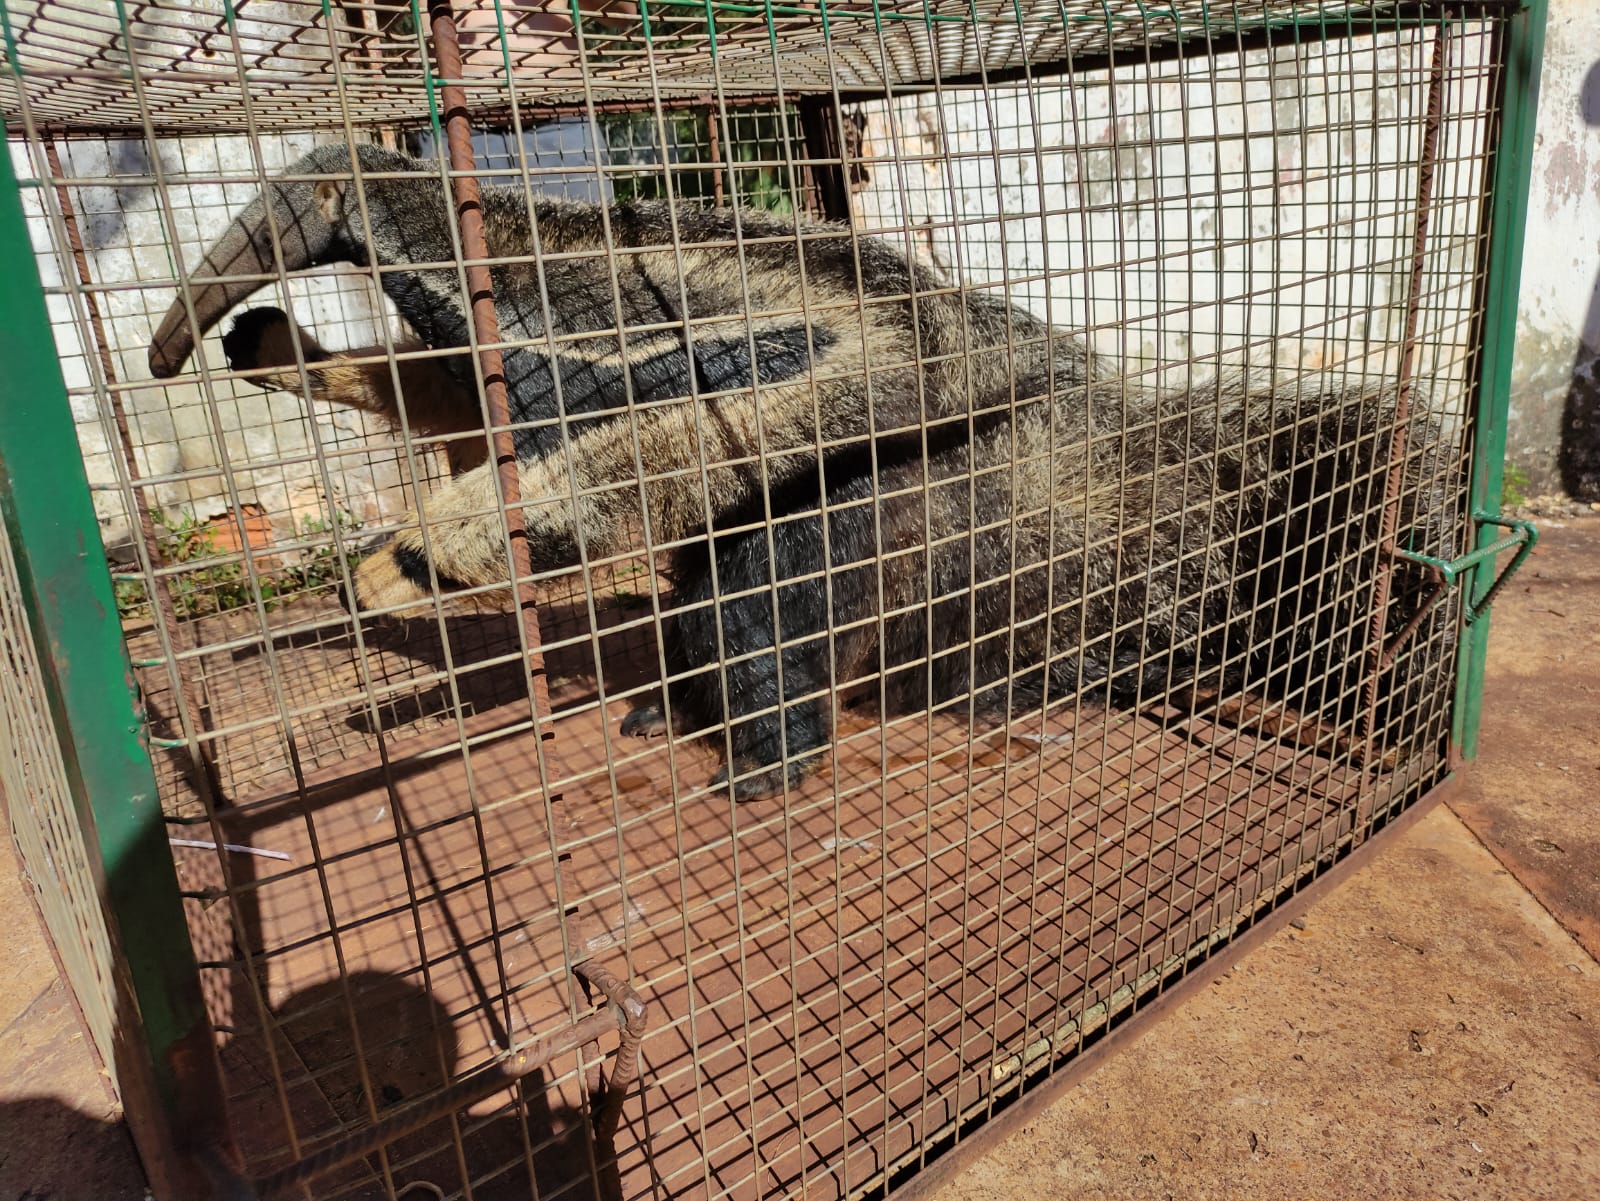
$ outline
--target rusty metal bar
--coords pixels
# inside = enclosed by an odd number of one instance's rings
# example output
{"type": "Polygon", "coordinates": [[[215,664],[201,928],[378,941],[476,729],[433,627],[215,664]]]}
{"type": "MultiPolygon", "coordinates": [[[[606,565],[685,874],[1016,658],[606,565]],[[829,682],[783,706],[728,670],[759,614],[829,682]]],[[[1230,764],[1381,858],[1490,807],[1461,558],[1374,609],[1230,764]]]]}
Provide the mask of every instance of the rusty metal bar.
{"type": "Polygon", "coordinates": [[[1385,648],[1379,662],[1379,671],[1386,670],[1393,665],[1400,652],[1426,619],[1436,605],[1448,591],[1449,586],[1440,575],[1437,579],[1434,587],[1410,619],[1407,624],[1385,648]]]}
{"type": "MultiPolygon", "coordinates": [[[[1385,628],[1395,561],[1395,536],[1398,523],[1417,344],[1417,333],[1425,271],[1434,178],[1452,26],[1447,20],[1438,27],[1432,52],[1416,204],[1416,228],[1413,246],[1390,456],[1386,475],[1370,636],[1370,666],[1365,680],[1362,715],[1364,741],[1370,742],[1377,732],[1374,728],[1379,680],[1385,663],[1385,628]]],[[[1397,653],[1401,644],[1398,640],[1392,650],[1397,653]]]]}
{"type": "MultiPolygon", "coordinates": [[[[456,205],[471,317],[477,342],[497,474],[510,538],[514,590],[527,652],[530,690],[536,714],[550,714],[548,684],[541,653],[542,637],[534,601],[531,563],[521,502],[519,466],[512,431],[498,320],[486,241],[466,94],[457,82],[463,77],[461,52],[450,0],[430,0],[429,15],[441,85],[442,113],[456,205]]],[[[597,1122],[597,1134],[606,1139],[617,1129],[624,1093],[637,1074],[637,1049],[645,1028],[645,1007],[636,993],[601,965],[585,960],[572,968],[581,979],[596,986],[621,1013],[624,1033],[597,1122]]],[[[580,894],[569,851],[556,855],[561,894],[568,899],[562,918],[569,948],[587,948],[586,922],[570,899],[580,894]]],[[[575,1038],[570,1049],[581,1049],[599,1059],[598,1038],[603,1029],[584,1026],[582,1019],[572,1028],[575,1038]]],[[[553,731],[540,729],[541,738],[553,738],[553,731]]],[[[548,800],[553,807],[562,798],[553,794],[548,800]]]]}
{"type": "Polygon", "coordinates": [[[638,1075],[638,1049],[648,1025],[648,1011],[642,999],[634,989],[597,961],[590,960],[578,964],[574,970],[603,994],[611,1005],[623,1014],[622,1036],[600,1107],[595,1116],[596,1135],[603,1142],[609,1144],[618,1129],[625,1094],[638,1075]]]}
{"type": "MultiPolygon", "coordinates": [[[[135,449],[121,391],[115,387],[117,374],[71,196],[67,186],[57,183],[55,191],[63,227],[78,278],[122,454],[125,461],[139,535],[155,567],[165,565],[166,558],[156,533],[150,506],[144,502],[135,449]]],[[[225,801],[213,742],[183,736],[183,713],[178,714],[175,733],[189,751],[196,788],[206,809],[212,812],[225,801]]],[[[171,594],[171,576],[153,576],[146,581],[147,596],[162,629],[172,636],[181,628],[171,594]]],[[[185,670],[185,661],[174,655],[173,667],[183,708],[197,724],[209,709],[197,694],[191,673],[185,670]]],[[[65,178],[55,138],[45,142],[44,151],[53,179],[65,178]]],[[[202,639],[197,627],[193,631],[194,649],[202,649],[202,639]]],[[[147,711],[152,708],[148,698],[144,698],[147,711]]]]}
{"type": "MultiPolygon", "coordinates": [[[[529,657],[530,688],[536,711],[549,714],[548,689],[541,653],[542,637],[533,598],[532,575],[520,494],[520,483],[501,351],[497,347],[501,340],[486,242],[466,94],[460,83],[442,82],[440,93],[463,255],[470,261],[465,267],[471,318],[477,342],[495,461],[510,538],[514,590],[529,657]]],[[[440,76],[445,81],[459,81],[463,76],[461,52],[450,0],[429,0],[429,14],[440,76]]]]}
{"type": "Polygon", "coordinates": [[[720,161],[720,144],[717,109],[712,107],[706,109],[706,116],[708,135],[708,154],[712,168],[712,177],[714,206],[719,209],[725,207],[723,167],[720,161]]]}

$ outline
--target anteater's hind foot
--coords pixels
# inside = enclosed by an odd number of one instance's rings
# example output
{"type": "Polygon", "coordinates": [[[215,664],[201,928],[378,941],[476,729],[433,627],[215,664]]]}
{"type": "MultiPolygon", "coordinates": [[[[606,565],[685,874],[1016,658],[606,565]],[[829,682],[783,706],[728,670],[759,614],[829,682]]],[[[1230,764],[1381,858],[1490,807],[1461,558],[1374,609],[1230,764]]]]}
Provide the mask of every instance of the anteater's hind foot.
{"type": "MultiPolygon", "coordinates": [[[[783,794],[784,786],[796,787],[810,774],[820,757],[814,754],[783,764],[771,765],[767,760],[736,754],[733,773],[733,797],[740,801],[763,799],[783,794]]],[[[694,723],[687,718],[681,705],[674,705],[673,720],[669,723],[662,704],[651,701],[637,705],[625,715],[620,724],[620,731],[624,736],[642,739],[658,738],[670,733],[681,737],[693,731],[694,723]]],[[[707,785],[714,789],[727,788],[730,778],[729,766],[725,764],[707,785]]],[[[712,743],[720,741],[714,733],[707,738],[712,743]]]]}
{"type": "Polygon", "coordinates": [[[664,707],[658,700],[638,702],[623,718],[619,728],[624,736],[642,739],[661,737],[670,733],[681,737],[690,733],[697,727],[688,715],[683,702],[674,702],[672,718],[670,724],[664,707]]]}
{"type": "Polygon", "coordinates": [[[652,702],[637,706],[629,711],[623,718],[620,725],[620,731],[624,736],[645,739],[663,736],[669,731],[669,725],[664,710],[660,704],[652,702]]]}

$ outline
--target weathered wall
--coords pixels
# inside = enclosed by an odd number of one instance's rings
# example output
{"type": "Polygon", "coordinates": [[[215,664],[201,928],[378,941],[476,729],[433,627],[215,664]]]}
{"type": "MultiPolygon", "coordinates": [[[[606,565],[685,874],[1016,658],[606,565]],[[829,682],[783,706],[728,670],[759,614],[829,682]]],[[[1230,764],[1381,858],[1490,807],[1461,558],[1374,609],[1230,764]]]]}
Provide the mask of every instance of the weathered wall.
{"type": "MultiPolygon", "coordinates": [[[[915,226],[915,249],[935,263],[980,282],[1009,282],[1013,294],[1125,361],[1210,364],[1221,347],[1246,345],[1286,366],[1336,362],[1396,333],[1394,299],[1402,296],[1416,147],[1401,130],[1419,117],[1422,79],[1414,39],[1378,39],[1324,61],[1317,47],[1258,54],[1210,79],[1203,63],[1181,79],[1171,67],[1150,87],[1139,70],[1119,72],[1114,90],[1080,78],[1076,87],[985,99],[975,92],[907,98],[869,114],[868,149],[883,160],[856,204],[863,226],[915,226]],[[1361,125],[1377,115],[1379,136],[1328,138],[1318,130],[1330,122],[1361,125]],[[1371,286],[1364,295],[1331,293],[1322,280],[1333,271],[1371,286]],[[1342,209],[1356,212],[1363,240],[1353,243],[1339,226],[1342,209]],[[1388,219],[1362,220],[1363,206],[1375,202],[1388,219]],[[1351,319],[1329,322],[1326,314],[1342,307],[1351,319]]],[[[1591,0],[1551,0],[1510,409],[1508,456],[1534,492],[1559,489],[1600,500],[1600,7],[1591,0]]],[[[1447,251],[1433,278],[1458,282],[1427,289],[1434,304],[1459,306],[1468,263],[1447,251]]],[[[1481,153],[1482,124],[1464,120],[1445,127],[1444,155],[1481,153]]],[[[1443,236],[1477,227],[1477,206],[1463,202],[1440,211],[1434,226],[1443,236]]],[[[1454,86],[1449,109],[1466,114],[1484,102],[1480,89],[1454,86]]],[[[1475,180],[1446,176],[1441,192],[1467,195],[1475,180]]],[[[1459,353],[1467,326],[1439,330],[1459,353]]],[[[1487,48],[1468,38],[1459,48],[1476,57],[1487,48]]]]}
{"type": "MultiPolygon", "coordinates": [[[[1310,369],[1340,365],[1392,370],[1409,287],[1420,154],[1432,36],[1410,32],[1164,64],[1131,67],[1026,90],[921,94],[869,109],[866,143],[876,161],[855,205],[863,229],[912,229],[911,248],[952,275],[999,288],[1060,326],[1085,334],[1106,357],[1126,367],[1157,367],[1168,384],[1192,380],[1247,361],[1310,369]]],[[[1448,231],[1477,229],[1485,109],[1487,37],[1471,28],[1454,43],[1457,66],[1440,140],[1434,218],[1420,318],[1421,369],[1448,380],[1464,378],[1474,244],[1448,231]]]]}
{"type": "MultiPolygon", "coordinates": [[[[914,232],[912,248],[975,284],[993,286],[1087,336],[1115,360],[1203,374],[1242,353],[1307,368],[1360,359],[1397,335],[1395,300],[1405,291],[1427,43],[1411,34],[1363,41],[1330,54],[1311,45],[1212,66],[1200,60],[1035,89],[906,98],[871,111],[864,153],[877,159],[854,203],[862,226],[914,232]]],[[[1560,483],[1600,497],[1600,7],[1589,0],[1552,0],[1512,402],[1509,455],[1540,490],[1560,483]]],[[[405,505],[404,475],[394,453],[358,453],[370,428],[355,412],[311,414],[301,398],[221,382],[214,409],[194,383],[124,390],[143,475],[165,479],[156,496],[168,511],[215,518],[235,503],[258,506],[280,529],[341,510],[370,521],[405,505]]],[[[99,293],[120,381],[145,381],[148,334],[172,296],[165,227],[142,143],[85,141],[64,147],[94,282],[115,289],[99,293]]],[[[66,294],[41,196],[27,194],[62,357],[109,545],[127,538],[130,516],[97,367],[80,338],[81,305],[66,294]]],[[[204,180],[254,174],[248,139],[206,137],[159,148],[167,172],[198,178],[171,187],[171,213],[189,263],[255,189],[204,180]]],[[[1478,227],[1478,207],[1470,199],[1440,208],[1423,329],[1433,370],[1462,371],[1464,324],[1430,320],[1460,306],[1471,276],[1469,249],[1446,235],[1478,227]]],[[[351,275],[297,280],[289,308],[331,346],[363,344],[377,336],[370,284],[351,275]]],[[[1447,121],[1443,153],[1463,158],[1440,178],[1440,195],[1469,197],[1484,132],[1479,120],[1447,121]]],[[[262,137],[269,171],[290,162],[311,145],[308,138],[262,137]]],[[[1482,108],[1481,82],[1456,85],[1450,107],[1459,114],[1482,108]]],[[[26,146],[11,146],[19,176],[35,176],[26,146]]],[[[285,303],[268,288],[253,303],[285,303]]],[[[1482,43],[1466,39],[1462,51],[1482,56],[1482,43]]],[[[205,355],[222,364],[214,333],[205,355]]]]}
{"type": "MultiPolygon", "coordinates": [[[[205,137],[158,145],[169,203],[161,204],[148,149],[138,140],[76,140],[58,144],[65,176],[85,182],[70,189],[92,293],[79,287],[77,264],[60,254],[57,199],[32,188],[23,195],[62,363],[105,542],[116,553],[131,538],[133,498],[125,484],[111,407],[113,393],[126,413],[140,479],[155,482],[143,495],[173,520],[212,519],[235,508],[256,510],[282,535],[298,533],[306,522],[332,522],[336,509],[365,523],[404,506],[403,474],[395,452],[359,453],[375,427],[354,410],[312,412],[304,399],[236,381],[152,383],[146,359],[149,336],[173,298],[174,260],[169,252],[169,217],[185,264],[191,265],[256,191],[246,184],[220,184],[217,178],[248,178],[256,169],[248,138],[205,137]],[[87,329],[90,294],[102,319],[107,347],[96,346],[87,329]],[[107,389],[100,350],[109,350],[113,389],[107,389]]],[[[379,338],[370,283],[363,274],[298,277],[288,304],[275,284],[261,291],[252,303],[283,306],[334,346],[371,344],[379,338]]],[[[263,136],[258,141],[267,171],[282,170],[314,145],[310,137],[263,136]]],[[[18,177],[35,179],[46,170],[21,142],[10,147],[18,177]]],[[[225,367],[218,328],[205,341],[202,354],[215,369],[225,367]]]]}
{"type": "MultiPolygon", "coordinates": [[[[198,381],[188,373],[172,384],[151,381],[146,358],[150,336],[176,294],[169,224],[186,269],[193,270],[206,248],[259,190],[250,180],[285,169],[327,136],[264,134],[254,140],[262,159],[258,167],[251,138],[209,136],[160,141],[157,148],[167,191],[163,203],[146,143],[135,139],[76,139],[58,143],[91,287],[79,286],[77,264],[61,253],[60,207],[55,194],[28,187],[24,201],[87,469],[106,545],[119,555],[131,542],[133,512],[111,407],[114,396],[127,415],[140,479],[154,484],[142,492],[172,523],[215,520],[241,508],[255,525],[270,524],[275,538],[302,533],[307,522],[374,522],[403,511],[411,501],[406,459],[382,425],[353,410],[314,409],[300,396],[231,381],[198,381]],[[102,319],[105,348],[88,332],[91,297],[102,319]],[[107,387],[100,351],[110,351],[111,388],[107,387]]],[[[246,303],[282,307],[334,349],[380,343],[380,319],[397,328],[398,319],[367,273],[341,268],[293,277],[288,299],[279,285],[268,286],[246,303]]],[[[539,189],[590,201],[600,197],[589,125],[571,120],[544,125],[527,137],[527,154],[539,189]]],[[[16,140],[9,147],[19,180],[38,179],[49,172],[41,153],[16,140]]],[[[511,163],[505,137],[479,138],[479,162],[502,168],[511,163]]],[[[220,345],[226,321],[207,336],[199,354],[215,371],[227,367],[220,345]]],[[[609,161],[649,162],[650,147],[609,150],[609,161]]],[[[429,455],[417,464],[428,475],[442,468],[429,455]]],[[[420,154],[434,152],[423,137],[420,154]]]]}
{"type": "Polygon", "coordinates": [[[1551,0],[1531,189],[1510,414],[1508,460],[1528,475],[1532,492],[1560,488],[1585,500],[1600,500],[1600,7],[1591,0],[1551,0]]]}

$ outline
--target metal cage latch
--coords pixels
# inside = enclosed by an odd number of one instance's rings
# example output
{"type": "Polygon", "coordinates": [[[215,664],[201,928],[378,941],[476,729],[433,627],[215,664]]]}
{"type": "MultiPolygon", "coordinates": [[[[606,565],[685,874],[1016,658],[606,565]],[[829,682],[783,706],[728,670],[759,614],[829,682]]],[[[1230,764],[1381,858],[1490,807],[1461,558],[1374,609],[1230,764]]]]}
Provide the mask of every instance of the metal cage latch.
{"type": "Polygon", "coordinates": [[[1466,574],[1486,562],[1492,563],[1502,552],[1516,547],[1517,552],[1484,593],[1481,600],[1474,602],[1471,588],[1464,593],[1463,618],[1469,625],[1486,613],[1503,587],[1520,568],[1537,544],[1539,533],[1537,527],[1530,521],[1475,510],[1472,518],[1478,526],[1491,525],[1510,530],[1508,534],[1452,560],[1445,560],[1398,548],[1394,552],[1397,557],[1426,566],[1437,574],[1441,592],[1457,585],[1466,574]]]}

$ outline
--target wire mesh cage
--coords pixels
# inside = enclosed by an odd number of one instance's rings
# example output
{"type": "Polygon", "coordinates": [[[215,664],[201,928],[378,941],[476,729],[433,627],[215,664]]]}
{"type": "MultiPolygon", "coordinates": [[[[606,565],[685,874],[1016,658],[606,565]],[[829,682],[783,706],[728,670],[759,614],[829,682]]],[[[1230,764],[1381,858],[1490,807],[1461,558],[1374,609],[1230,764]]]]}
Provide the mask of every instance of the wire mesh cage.
{"type": "Polygon", "coordinates": [[[17,187],[12,276],[14,357],[36,363],[38,402],[7,414],[4,785],[13,827],[102,1054],[161,1121],[139,1132],[159,1192],[193,1168],[225,1196],[856,1197],[894,1190],[1134,1014],[1441,783],[1470,725],[1494,556],[1531,546],[1532,530],[1496,517],[1506,281],[1515,279],[1541,10],[1487,0],[1371,3],[726,3],[722,0],[376,3],[5,0],[7,142],[17,187]],[[96,728],[64,666],[86,623],[110,634],[102,684],[129,664],[150,752],[115,784],[92,773],[96,728]],[[66,527],[106,553],[82,578],[87,607],[53,607],[45,545],[66,527]],[[154,801],[140,837],[113,845],[119,788],[145,775],[154,801]]]}

